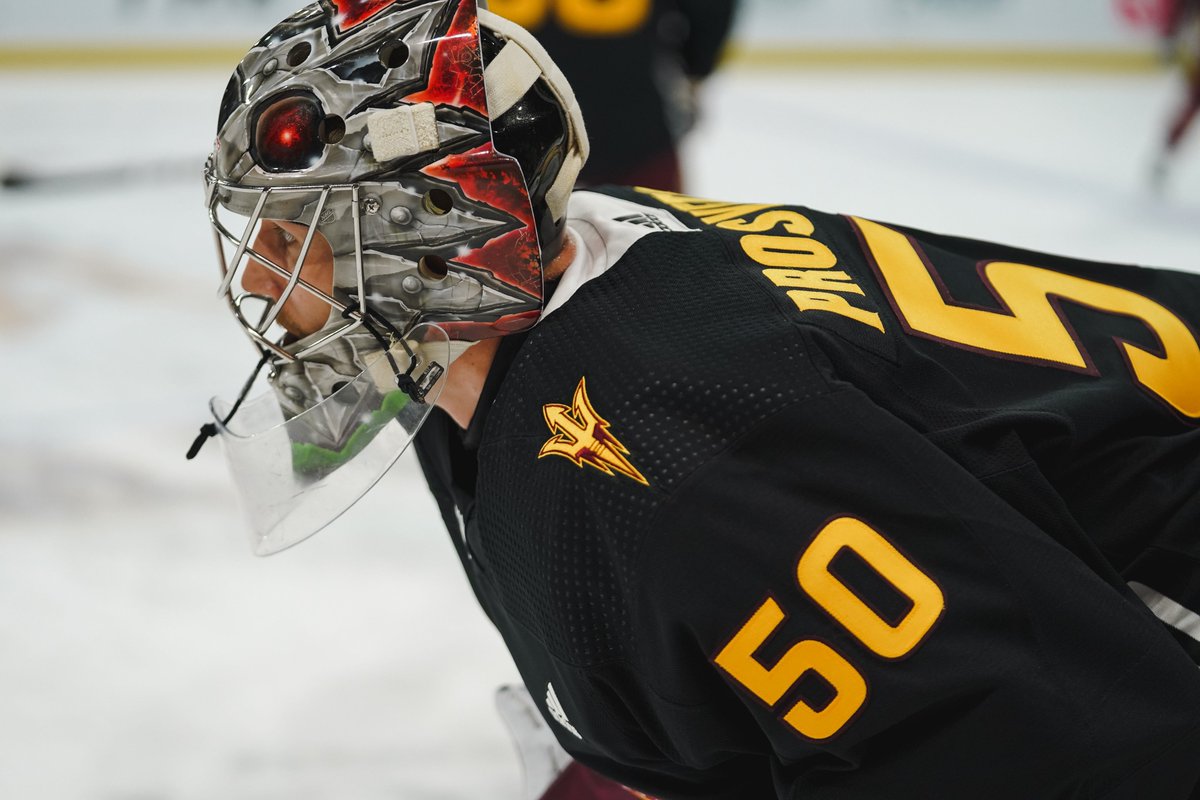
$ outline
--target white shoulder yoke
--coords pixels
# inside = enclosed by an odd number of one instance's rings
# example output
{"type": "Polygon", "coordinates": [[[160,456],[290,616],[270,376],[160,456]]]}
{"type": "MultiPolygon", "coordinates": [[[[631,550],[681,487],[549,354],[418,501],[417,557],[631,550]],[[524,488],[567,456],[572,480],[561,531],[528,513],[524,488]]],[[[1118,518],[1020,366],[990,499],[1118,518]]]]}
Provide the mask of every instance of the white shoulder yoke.
{"type": "Polygon", "coordinates": [[[650,234],[668,232],[695,232],[666,210],[594,192],[576,191],[570,197],[566,230],[576,245],[576,256],[562,276],[554,293],[547,303],[541,315],[541,320],[566,303],[585,283],[601,276],[610,268],[638,241],[650,234]]]}

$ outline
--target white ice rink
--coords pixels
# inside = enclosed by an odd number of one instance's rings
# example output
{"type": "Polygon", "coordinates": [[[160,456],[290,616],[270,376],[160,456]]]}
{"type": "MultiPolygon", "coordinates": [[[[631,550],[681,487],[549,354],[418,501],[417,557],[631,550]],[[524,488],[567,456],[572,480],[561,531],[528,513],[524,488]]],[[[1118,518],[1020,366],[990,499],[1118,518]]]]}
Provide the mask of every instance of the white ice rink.
{"type": "MultiPolygon", "coordinates": [[[[506,733],[492,709],[492,691],[516,674],[499,640],[477,608],[431,501],[408,455],[374,492],[332,527],[294,550],[263,560],[250,556],[216,444],[190,464],[183,457],[214,393],[233,393],[255,358],[216,295],[216,264],[202,206],[198,163],[210,142],[227,72],[0,74],[0,161],[67,169],[159,157],[198,156],[195,180],[0,195],[0,799],[22,800],[517,800],[520,772],[506,733]]],[[[1145,188],[1149,163],[1178,89],[1174,76],[808,71],[784,74],[727,71],[708,86],[705,116],[687,151],[692,193],[732,199],[785,201],[1098,259],[1200,270],[1200,129],[1161,198],[1145,188]]]]}

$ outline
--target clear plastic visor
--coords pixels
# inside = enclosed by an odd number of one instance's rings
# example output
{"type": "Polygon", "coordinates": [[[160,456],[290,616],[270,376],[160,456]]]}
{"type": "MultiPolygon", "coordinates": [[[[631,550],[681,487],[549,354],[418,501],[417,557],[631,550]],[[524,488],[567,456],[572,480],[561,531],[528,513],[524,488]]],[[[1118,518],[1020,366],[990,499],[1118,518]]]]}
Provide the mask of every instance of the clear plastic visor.
{"type": "Polygon", "coordinates": [[[332,522],[366,493],[398,459],[429,415],[442,388],[441,375],[450,358],[447,334],[434,325],[421,325],[386,352],[381,349],[366,359],[367,366],[355,379],[337,382],[333,392],[291,417],[282,403],[287,401],[287,386],[271,385],[264,394],[244,402],[227,421],[235,404],[215,397],[209,406],[217,421],[218,434],[249,525],[253,550],[258,555],[269,555],[301,542],[332,522]],[[397,387],[409,377],[426,393],[422,402],[397,387]]]}

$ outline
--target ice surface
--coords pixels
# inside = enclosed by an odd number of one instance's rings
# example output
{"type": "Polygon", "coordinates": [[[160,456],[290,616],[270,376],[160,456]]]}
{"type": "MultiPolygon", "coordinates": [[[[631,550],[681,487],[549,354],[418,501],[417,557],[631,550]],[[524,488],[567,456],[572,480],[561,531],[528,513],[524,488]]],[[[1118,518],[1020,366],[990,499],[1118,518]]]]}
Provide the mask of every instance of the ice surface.
{"type": "MultiPolygon", "coordinates": [[[[216,298],[216,265],[201,203],[200,171],[227,73],[217,70],[184,73],[0,75],[0,161],[66,169],[156,158],[195,158],[195,181],[0,195],[0,605],[0,797],[28,800],[353,800],[517,797],[518,763],[491,703],[493,688],[516,675],[500,641],[478,610],[410,456],[335,526],[290,552],[260,561],[249,554],[216,445],[189,464],[182,459],[212,394],[234,392],[255,358],[216,298]]],[[[692,192],[717,198],[784,201],[1093,258],[1200,269],[1200,141],[1184,152],[1167,193],[1157,198],[1145,188],[1148,168],[1177,87],[1174,75],[1068,76],[807,71],[795,73],[725,72],[708,85],[703,121],[686,148],[692,192]]]]}

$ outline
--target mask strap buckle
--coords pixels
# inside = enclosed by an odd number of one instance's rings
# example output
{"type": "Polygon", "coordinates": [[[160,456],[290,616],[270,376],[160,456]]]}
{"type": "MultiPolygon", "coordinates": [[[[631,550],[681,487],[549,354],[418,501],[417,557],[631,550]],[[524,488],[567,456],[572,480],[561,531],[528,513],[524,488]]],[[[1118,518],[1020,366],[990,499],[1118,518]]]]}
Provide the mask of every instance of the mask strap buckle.
{"type": "MultiPolygon", "coordinates": [[[[342,316],[348,319],[358,315],[364,326],[380,345],[394,373],[397,387],[415,401],[424,404],[427,395],[445,373],[445,367],[431,360],[427,365],[424,360],[408,343],[405,336],[385,320],[371,316],[369,312],[360,312],[360,304],[354,301],[342,312],[342,316]],[[403,348],[409,359],[408,370],[401,370],[391,353],[391,349],[397,343],[403,348]],[[388,334],[386,338],[371,322],[379,322],[386,330],[388,334]],[[420,374],[413,376],[420,369],[420,374]]],[[[415,318],[407,329],[411,331],[419,322],[415,318]]]]}

